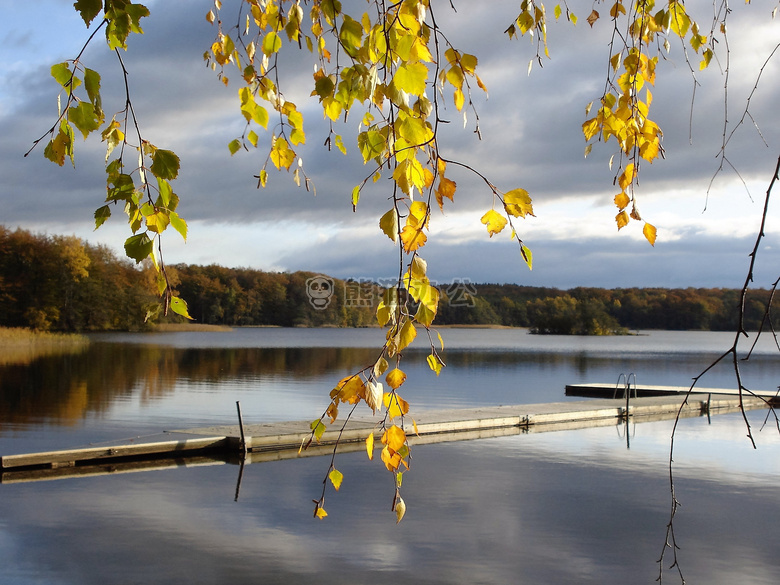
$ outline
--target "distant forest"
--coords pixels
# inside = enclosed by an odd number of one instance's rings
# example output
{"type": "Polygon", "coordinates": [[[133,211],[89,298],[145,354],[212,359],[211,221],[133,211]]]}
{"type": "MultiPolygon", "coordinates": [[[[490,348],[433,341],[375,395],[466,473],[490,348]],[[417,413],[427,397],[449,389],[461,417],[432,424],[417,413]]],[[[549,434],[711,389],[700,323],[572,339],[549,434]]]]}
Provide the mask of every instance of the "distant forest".
{"type": "MultiPolygon", "coordinates": [[[[120,257],[104,246],[93,246],[73,236],[41,235],[19,229],[12,231],[0,226],[0,326],[71,332],[144,329],[151,325],[143,322],[147,307],[156,302],[153,268],[120,257]]],[[[459,282],[438,284],[442,295],[436,325],[495,325],[527,327],[536,333],[601,335],[644,329],[692,330],[733,330],[737,324],[739,291],[732,289],[679,289],[645,288],[607,289],[581,287],[568,290],[507,284],[480,284],[459,282]]],[[[386,283],[340,280],[310,272],[272,273],[252,269],[179,264],[169,267],[169,275],[179,295],[188,303],[190,315],[199,323],[233,326],[363,327],[376,325],[374,312],[386,283]]],[[[770,291],[758,289],[750,291],[746,306],[746,328],[752,331],[760,326],[770,291]]],[[[170,322],[182,319],[177,316],[170,316],[170,322]]]]}

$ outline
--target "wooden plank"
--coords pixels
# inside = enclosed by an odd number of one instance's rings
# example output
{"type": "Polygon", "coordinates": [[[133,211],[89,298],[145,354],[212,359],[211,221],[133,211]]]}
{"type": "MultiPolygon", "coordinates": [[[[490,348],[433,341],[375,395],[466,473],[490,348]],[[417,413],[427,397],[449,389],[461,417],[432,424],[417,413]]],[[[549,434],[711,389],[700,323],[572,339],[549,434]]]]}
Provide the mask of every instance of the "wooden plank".
{"type": "Polygon", "coordinates": [[[175,469],[197,467],[223,465],[227,464],[227,459],[223,456],[190,455],[175,459],[167,458],[144,460],[124,460],[85,465],[62,467],[9,469],[0,474],[0,483],[23,483],[122,474],[175,469]]]}
{"type": "Polygon", "coordinates": [[[62,467],[73,466],[82,461],[92,461],[173,453],[181,453],[211,449],[225,449],[227,438],[223,436],[193,437],[115,445],[26,454],[3,456],[0,460],[0,468],[4,469],[41,466],[62,467]]]}

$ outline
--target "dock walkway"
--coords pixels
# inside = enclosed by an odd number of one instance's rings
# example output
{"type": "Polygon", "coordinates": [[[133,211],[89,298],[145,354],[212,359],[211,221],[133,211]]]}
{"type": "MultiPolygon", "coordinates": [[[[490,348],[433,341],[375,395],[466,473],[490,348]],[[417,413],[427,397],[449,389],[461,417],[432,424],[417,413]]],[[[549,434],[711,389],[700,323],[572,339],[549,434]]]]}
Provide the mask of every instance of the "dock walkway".
{"type": "MultiPolygon", "coordinates": [[[[566,385],[565,392],[567,396],[612,398],[615,394],[619,398],[623,396],[626,385],[621,384],[583,383],[566,385]]],[[[689,387],[654,385],[638,385],[633,382],[630,386],[631,395],[642,396],[682,395],[688,393],[689,387]]],[[[738,397],[740,392],[735,388],[704,388],[697,387],[693,390],[697,394],[705,394],[721,396],[738,397]]],[[[759,397],[771,400],[780,398],[780,390],[767,391],[762,389],[749,392],[743,392],[744,396],[759,397]]]]}
{"type": "MultiPolygon", "coordinates": [[[[637,422],[675,418],[679,410],[684,418],[739,410],[739,397],[698,393],[689,395],[687,402],[683,405],[684,396],[676,394],[631,399],[627,412],[625,399],[596,399],[577,401],[415,412],[414,419],[418,433],[412,434],[410,416],[405,419],[410,444],[463,440],[522,433],[573,429],[594,426],[612,425],[628,417],[637,422]]],[[[118,464],[128,464],[137,471],[140,459],[155,460],[179,460],[208,453],[244,453],[240,426],[229,425],[170,431],[151,436],[117,442],[110,445],[95,445],[77,449],[5,456],[0,457],[0,482],[13,481],[14,474],[33,471],[56,476],[87,474],[87,470],[77,471],[79,467],[109,465],[112,471],[119,470],[118,464]]],[[[244,425],[244,443],[248,452],[246,461],[253,462],[319,455],[332,452],[334,444],[338,441],[340,451],[364,449],[364,442],[371,432],[380,439],[379,417],[352,417],[342,432],[338,421],[326,430],[318,443],[299,453],[300,445],[310,438],[310,421],[281,422],[244,425]]],[[[742,397],[745,409],[767,408],[767,400],[756,397],[742,397]]]]}

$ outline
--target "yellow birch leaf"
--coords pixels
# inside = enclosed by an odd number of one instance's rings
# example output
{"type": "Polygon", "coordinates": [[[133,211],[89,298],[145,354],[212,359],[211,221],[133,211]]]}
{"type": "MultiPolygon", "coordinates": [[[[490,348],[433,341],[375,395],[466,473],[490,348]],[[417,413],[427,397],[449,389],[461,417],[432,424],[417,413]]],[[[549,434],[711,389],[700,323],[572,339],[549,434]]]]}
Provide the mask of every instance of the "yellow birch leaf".
{"type": "Polygon", "coordinates": [[[365,397],[365,386],[361,378],[357,375],[353,375],[342,379],[330,393],[330,397],[335,400],[352,404],[357,403],[360,399],[365,397]]]}
{"type": "Polygon", "coordinates": [[[272,161],[276,168],[280,170],[283,168],[289,170],[290,167],[296,156],[295,152],[289,148],[287,141],[281,137],[275,139],[270,155],[272,161]]]}
{"type": "Polygon", "coordinates": [[[656,239],[657,232],[656,228],[652,225],[646,222],[643,229],[643,234],[650,244],[654,246],[656,239]]]}
{"type": "Polygon", "coordinates": [[[387,370],[388,366],[388,362],[384,357],[380,357],[374,365],[373,370],[374,377],[378,378],[380,376],[387,370]]]}
{"type": "Polygon", "coordinates": [[[333,468],[328,476],[336,491],[339,490],[343,480],[343,474],[339,471],[337,469],[333,468]]]}
{"type": "Polygon", "coordinates": [[[530,208],[532,202],[530,196],[526,190],[521,188],[516,188],[504,194],[504,199],[505,203],[528,207],[530,208]]]}
{"type": "Polygon", "coordinates": [[[384,432],[382,439],[382,443],[387,445],[391,451],[399,452],[406,442],[406,434],[401,428],[396,425],[393,425],[384,432]]]}
{"type": "Polygon", "coordinates": [[[407,63],[399,66],[393,78],[393,82],[398,89],[413,95],[422,95],[425,91],[425,86],[428,74],[428,69],[423,63],[417,62],[415,63],[407,63]]]}
{"type": "Polygon", "coordinates": [[[373,460],[374,452],[374,436],[372,432],[366,439],[366,447],[368,458],[369,460],[373,460]]]}
{"type": "Polygon", "coordinates": [[[616,222],[619,231],[621,229],[629,223],[629,215],[624,211],[622,211],[616,215],[616,222]]]}
{"type": "Polygon", "coordinates": [[[315,517],[319,519],[323,519],[328,516],[328,515],[324,508],[318,505],[315,509],[315,517]]]}
{"type": "MultiPolygon", "coordinates": [[[[409,209],[411,217],[415,218],[416,222],[412,225],[423,225],[423,227],[427,227],[429,214],[428,213],[428,207],[426,203],[420,201],[416,201],[411,204],[409,209]]],[[[408,219],[406,223],[412,223],[408,219]]]]}
{"type": "Polygon", "coordinates": [[[481,223],[485,224],[490,237],[501,232],[507,224],[507,220],[500,214],[494,210],[492,208],[482,216],[481,223]]]}
{"type": "Polygon", "coordinates": [[[630,204],[630,199],[625,192],[621,192],[614,197],[614,202],[620,211],[624,209],[630,204]]]}
{"type": "MultiPolygon", "coordinates": [[[[398,388],[405,382],[407,376],[401,369],[395,368],[386,375],[385,379],[388,385],[394,390],[398,388]]],[[[385,405],[387,405],[387,395],[390,393],[385,393],[385,405]]]]}
{"type": "Polygon", "coordinates": [[[335,422],[338,416],[338,406],[336,402],[331,402],[326,411],[326,415],[330,417],[331,421],[331,424],[335,422]]]}
{"type": "Polygon", "coordinates": [[[521,244],[521,254],[529,269],[532,270],[533,256],[531,250],[523,244],[521,244]]]}
{"type": "Polygon", "coordinates": [[[599,132],[600,128],[600,124],[598,118],[594,118],[587,121],[582,125],[583,131],[586,141],[590,140],[599,132]]]}
{"type": "Polygon", "coordinates": [[[454,195],[456,190],[457,184],[453,181],[443,176],[441,176],[438,187],[435,191],[436,199],[440,209],[443,209],[443,198],[447,197],[450,201],[454,201],[454,195]]]}
{"type": "Polygon", "coordinates": [[[386,445],[381,452],[381,460],[385,463],[386,467],[389,471],[396,471],[401,462],[401,457],[398,453],[392,452],[386,445]]]}
{"type": "Polygon", "coordinates": [[[503,198],[505,209],[508,213],[516,217],[524,217],[528,215],[534,216],[531,197],[525,189],[518,188],[510,191],[504,194],[503,198]]]}
{"type": "Polygon", "coordinates": [[[435,372],[437,376],[440,374],[443,364],[438,356],[434,354],[430,354],[427,358],[427,362],[431,370],[435,372]]]}
{"type": "Polygon", "coordinates": [[[417,332],[411,320],[407,320],[404,324],[400,331],[399,340],[398,344],[397,351],[401,351],[412,343],[417,336],[417,332]]]}
{"type": "Polygon", "coordinates": [[[400,235],[406,253],[410,253],[425,245],[427,237],[422,230],[422,227],[419,228],[406,225],[401,232],[400,235]]]}
{"type": "Polygon", "coordinates": [[[395,509],[397,520],[397,525],[402,520],[406,512],[406,505],[403,499],[399,497],[395,505],[395,509]]]}
{"type": "Polygon", "coordinates": [[[463,109],[465,98],[464,100],[464,95],[463,91],[459,88],[457,88],[454,93],[454,104],[458,111],[460,111],[463,109]]]}
{"type": "Polygon", "coordinates": [[[393,316],[393,309],[382,302],[380,302],[377,308],[376,312],[377,322],[380,327],[385,325],[393,316]]]}
{"type": "Polygon", "coordinates": [[[437,306],[429,307],[422,303],[420,303],[414,317],[416,321],[426,327],[430,327],[435,319],[436,314],[437,306]]]}
{"type": "Polygon", "coordinates": [[[414,280],[422,280],[426,278],[427,270],[427,263],[424,259],[419,256],[415,256],[410,265],[410,271],[406,274],[414,280]]]}
{"type": "Polygon", "coordinates": [[[398,215],[394,207],[392,208],[381,217],[379,223],[380,228],[393,242],[397,241],[399,230],[398,215]]]}
{"type": "Polygon", "coordinates": [[[621,189],[622,189],[624,192],[633,181],[635,174],[635,168],[633,163],[629,163],[626,167],[624,171],[620,176],[618,182],[621,189]]]}
{"type": "Polygon", "coordinates": [[[409,404],[396,393],[392,392],[384,393],[383,401],[387,409],[388,415],[390,419],[407,414],[409,410],[409,404]]]}
{"type": "Polygon", "coordinates": [[[412,420],[414,432],[418,437],[419,435],[419,431],[415,420],[413,418],[412,420]]]}

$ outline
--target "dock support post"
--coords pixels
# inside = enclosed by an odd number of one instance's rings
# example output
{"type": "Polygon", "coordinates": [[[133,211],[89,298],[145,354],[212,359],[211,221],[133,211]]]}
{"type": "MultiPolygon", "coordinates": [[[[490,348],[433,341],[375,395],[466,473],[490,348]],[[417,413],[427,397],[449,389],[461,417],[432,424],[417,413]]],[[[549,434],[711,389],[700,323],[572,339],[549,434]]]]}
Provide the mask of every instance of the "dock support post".
{"type": "Polygon", "coordinates": [[[240,448],[242,451],[245,458],[248,451],[245,435],[240,404],[240,401],[236,401],[237,412],[238,416],[240,435],[240,448]]]}

